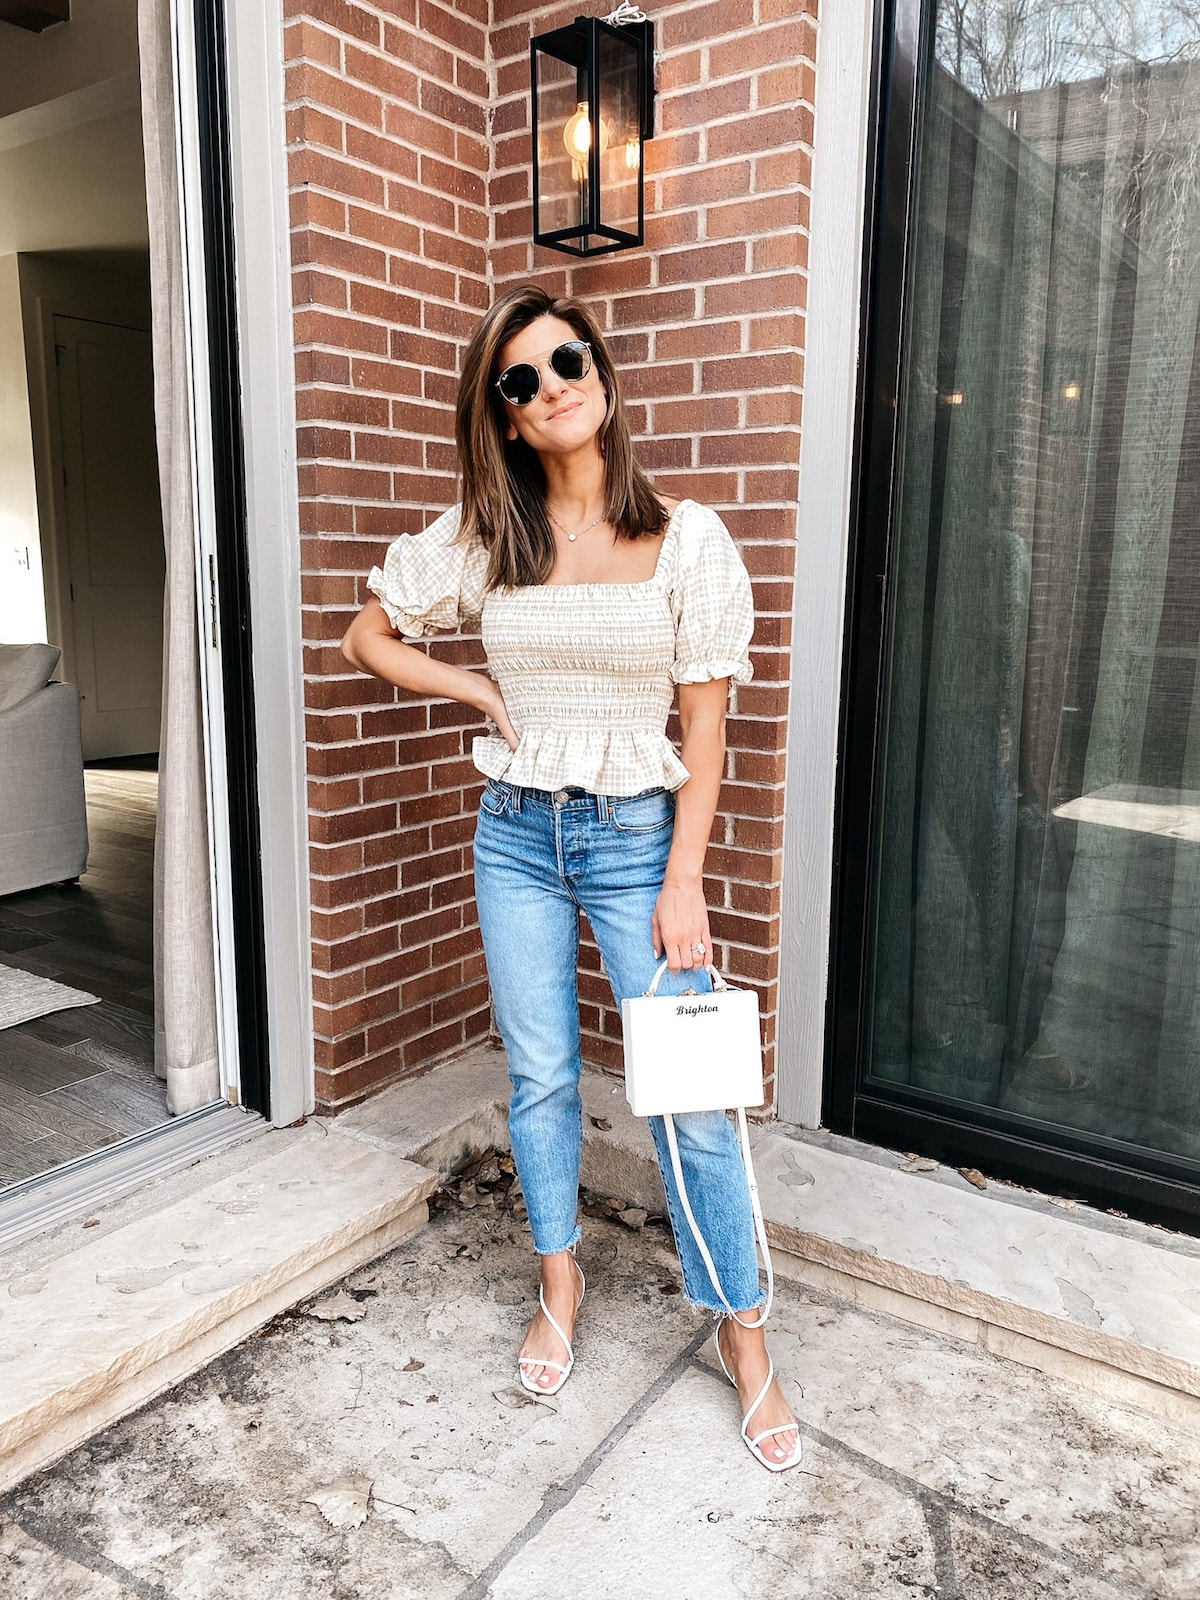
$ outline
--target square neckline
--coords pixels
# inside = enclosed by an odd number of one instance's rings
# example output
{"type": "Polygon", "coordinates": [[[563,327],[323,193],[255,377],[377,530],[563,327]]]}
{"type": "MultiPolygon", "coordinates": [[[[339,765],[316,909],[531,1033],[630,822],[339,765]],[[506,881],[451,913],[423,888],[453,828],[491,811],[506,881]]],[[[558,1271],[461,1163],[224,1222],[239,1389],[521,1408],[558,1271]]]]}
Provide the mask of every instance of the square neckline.
{"type": "Polygon", "coordinates": [[[587,589],[636,589],[647,588],[658,581],[667,544],[675,529],[676,520],[684,506],[694,502],[685,497],[680,499],[668,517],[654,570],[649,578],[642,580],[587,581],[572,583],[545,583],[527,586],[530,592],[537,592],[560,589],[570,590],[587,589]]]}

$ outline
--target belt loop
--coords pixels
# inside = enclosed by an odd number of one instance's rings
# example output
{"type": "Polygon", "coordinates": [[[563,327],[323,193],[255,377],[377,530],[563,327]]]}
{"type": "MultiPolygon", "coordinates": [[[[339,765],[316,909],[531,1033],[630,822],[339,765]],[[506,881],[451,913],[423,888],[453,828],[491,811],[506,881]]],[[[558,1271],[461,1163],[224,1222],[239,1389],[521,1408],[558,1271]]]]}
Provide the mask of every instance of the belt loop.
{"type": "Polygon", "coordinates": [[[609,817],[609,803],[607,795],[602,793],[596,795],[598,820],[602,825],[607,824],[609,817]]]}
{"type": "Polygon", "coordinates": [[[515,813],[520,814],[522,809],[523,790],[522,786],[514,785],[512,797],[512,808],[515,813]]]}

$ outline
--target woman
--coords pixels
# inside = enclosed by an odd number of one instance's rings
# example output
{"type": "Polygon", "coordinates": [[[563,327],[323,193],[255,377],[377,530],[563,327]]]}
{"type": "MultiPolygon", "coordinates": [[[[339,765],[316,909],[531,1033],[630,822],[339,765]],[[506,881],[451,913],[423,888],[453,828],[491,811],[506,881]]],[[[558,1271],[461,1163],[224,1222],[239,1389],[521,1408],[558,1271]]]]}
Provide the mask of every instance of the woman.
{"type": "MultiPolygon", "coordinates": [[[[495,730],[474,741],[474,763],[487,777],[473,846],[477,903],[495,1011],[513,1084],[509,1130],[541,1272],[539,1304],[517,1359],[525,1387],[554,1394],[571,1373],[573,1329],[585,1282],[575,1257],[581,1148],[580,1027],[576,981],[579,910],[588,916],[617,1000],[644,992],[660,958],[670,964],[659,993],[711,988],[703,867],[723,773],[728,680],[748,681],[752,602],[746,571],[720,518],[694,501],[658,497],[634,460],[618,380],[599,327],[586,307],[528,286],[504,295],[484,318],[465,351],[456,418],[462,501],[420,534],[399,536],[367,581],[372,595],[341,643],[348,662],[410,692],[454,699],[485,712],[495,730]],[[481,623],[490,676],[439,662],[400,640],[481,623]],[[664,731],[677,684],[682,742],[677,756],[664,731]]],[[[800,1434],[773,1375],[755,1310],[762,1304],[749,1196],[734,1129],[722,1112],[676,1118],[686,1189],[734,1315],[725,1313],[678,1203],[661,1119],[650,1119],[689,1299],[718,1313],[715,1345],[745,1411],[743,1437],[761,1463],[778,1472],[799,1462],[800,1434]]]]}

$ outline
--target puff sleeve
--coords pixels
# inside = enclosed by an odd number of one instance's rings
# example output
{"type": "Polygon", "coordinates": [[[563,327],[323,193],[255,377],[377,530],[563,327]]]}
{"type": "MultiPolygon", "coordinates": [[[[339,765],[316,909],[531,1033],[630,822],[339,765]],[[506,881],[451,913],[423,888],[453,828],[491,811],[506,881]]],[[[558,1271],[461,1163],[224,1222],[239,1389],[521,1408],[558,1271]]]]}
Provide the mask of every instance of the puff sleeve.
{"type": "Polygon", "coordinates": [[[747,683],[753,678],[749,649],[754,624],[753,597],[749,576],[738,550],[720,517],[709,508],[693,504],[680,528],[679,546],[671,597],[676,629],[676,653],[671,675],[675,683],[697,683],[727,677],[738,683],[747,683]]]}
{"type": "Polygon", "coordinates": [[[487,556],[482,544],[467,545],[456,539],[459,523],[459,506],[454,506],[418,535],[402,534],[389,545],[382,568],[373,567],[367,578],[367,589],[378,598],[394,628],[403,636],[417,638],[478,625],[484,597],[487,556]]]}

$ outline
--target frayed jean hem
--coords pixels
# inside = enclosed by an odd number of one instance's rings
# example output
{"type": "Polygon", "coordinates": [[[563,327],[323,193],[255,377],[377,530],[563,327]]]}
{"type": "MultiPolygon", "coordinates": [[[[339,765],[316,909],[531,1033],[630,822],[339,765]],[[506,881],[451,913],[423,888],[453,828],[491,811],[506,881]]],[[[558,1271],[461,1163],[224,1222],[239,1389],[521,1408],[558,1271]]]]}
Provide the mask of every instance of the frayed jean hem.
{"type": "MultiPolygon", "coordinates": [[[[698,1299],[687,1293],[685,1287],[685,1297],[689,1303],[700,1309],[711,1312],[717,1321],[731,1314],[723,1303],[698,1299]]],[[[765,1291],[762,1291],[754,1302],[745,1306],[734,1306],[734,1311],[741,1313],[760,1310],[766,1299],[765,1291]]]]}
{"type": "Polygon", "coordinates": [[[571,1250],[576,1246],[581,1237],[581,1227],[577,1224],[566,1242],[561,1245],[557,1245],[552,1248],[543,1249],[534,1240],[534,1250],[537,1255],[551,1255],[559,1253],[565,1250],[571,1250]]]}

